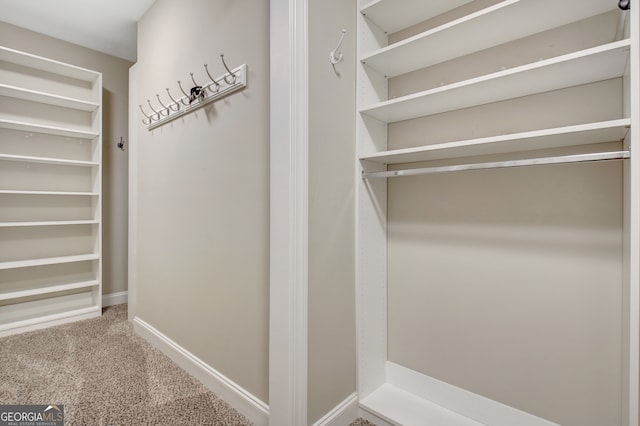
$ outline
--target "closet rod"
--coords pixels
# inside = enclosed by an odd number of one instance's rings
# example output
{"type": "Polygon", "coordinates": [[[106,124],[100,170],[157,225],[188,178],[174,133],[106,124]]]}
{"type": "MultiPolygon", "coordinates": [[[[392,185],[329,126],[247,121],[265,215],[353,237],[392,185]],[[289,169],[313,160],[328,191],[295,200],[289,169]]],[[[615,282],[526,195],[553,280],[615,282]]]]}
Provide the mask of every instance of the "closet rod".
{"type": "Polygon", "coordinates": [[[362,172],[362,179],[395,177],[400,176],[409,176],[438,173],[485,169],[491,169],[543,165],[573,163],[591,162],[607,160],[626,159],[630,157],[630,151],[617,151],[613,152],[605,152],[548,157],[514,160],[445,166],[410,169],[378,172],[362,172]]]}

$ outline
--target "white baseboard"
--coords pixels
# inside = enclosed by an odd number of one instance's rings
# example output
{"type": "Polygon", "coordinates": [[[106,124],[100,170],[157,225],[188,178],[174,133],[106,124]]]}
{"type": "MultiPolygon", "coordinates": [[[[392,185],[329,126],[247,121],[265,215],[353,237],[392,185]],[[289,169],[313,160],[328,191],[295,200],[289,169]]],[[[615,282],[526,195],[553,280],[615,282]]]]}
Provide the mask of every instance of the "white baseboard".
{"type": "Polygon", "coordinates": [[[353,422],[358,416],[358,397],[356,393],[353,393],[323,417],[316,422],[315,422],[313,426],[346,426],[353,422]]]}
{"type": "Polygon", "coordinates": [[[134,317],[133,322],[135,331],[142,337],[166,355],[181,367],[200,381],[211,390],[257,426],[269,426],[269,409],[268,405],[219,372],[173,341],[139,317],[134,317]]]}
{"type": "Polygon", "coordinates": [[[127,290],[122,292],[113,293],[102,296],[102,306],[105,307],[117,305],[124,304],[128,302],[128,294],[127,290]]]}

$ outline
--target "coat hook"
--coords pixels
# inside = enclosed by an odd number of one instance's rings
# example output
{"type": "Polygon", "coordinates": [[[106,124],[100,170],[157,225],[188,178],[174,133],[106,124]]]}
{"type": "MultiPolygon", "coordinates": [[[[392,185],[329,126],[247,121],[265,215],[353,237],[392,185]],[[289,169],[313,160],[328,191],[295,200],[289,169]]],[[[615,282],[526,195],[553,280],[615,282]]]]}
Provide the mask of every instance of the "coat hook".
{"type": "Polygon", "coordinates": [[[180,109],[180,103],[176,100],[173,97],[170,92],[169,88],[166,88],[167,93],[169,97],[173,103],[169,105],[169,108],[173,111],[179,111],[180,109]]]}
{"type": "Polygon", "coordinates": [[[330,51],[330,61],[332,65],[336,65],[337,64],[343,59],[343,55],[339,50],[341,47],[343,43],[346,32],[346,29],[342,29],[337,46],[335,48],[331,53],[330,51]]]}
{"type": "Polygon", "coordinates": [[[193,73],[190,73],[190,76],[194,85],[190,90],[189,100],[189,104],[196,100],[194,99],[199,99],[199,101],[203,101],[205,96],[205,91],[202,86],[197,83],[194,78],[193,73]]]}
{"type": "MultiPolygon", "coordinates": [[[[181,81],[179,79],[177,82],[181,91],[187,99],[190,99],[190,95],[186,93],[181,85],[181,81]]],[[[185,98],[181,98],[181,101],[183,105],[188,106],[191,102],[185,103],[185,98]]]]}
{"type": "Polygon", "coordinates": [[[123,151],[125,151],[124,145],[124,141],[122,136],[121,135],[120,140],[117,144],[117,147],[121,149],[123,151]]]}
{"type": "Polygon", "coordinates": [[[630,0],[619,0],[618,5],[618,7],[622,10],[629,10],[630,6],[630,0]]]}
{"type": "Polygon", "coordinates": [[[143,124],[148,125],[153,121],[151,117],[145,113],[142,107],[142,105],[139,105],[139,107],[142,113],[146,118],[146,120],[144,119],[142,119],[143,124]]]}
{"type": "Polygon", "coordinates": [[[168,107],[164,105],[160,98],[158,94],[156,94],[157,99],[161,106],[163,107],[164,111],[162,110],[160,111],[162,115],[168,116],[170,113],[170,111],[168,107]]]}
{"type": "Polygon", "coordinates": [[[194,85],[196,86],[200,86],[195,80],[192,72],[191,74],[190,72],[190,76],[194,85]]]}
{"type": "Polygon", "coordinates": [[[204,87],[208,88],[212,93],[216,93],[219,92],[220,86],[220,85],[211,75],[208,69],[208,65],[204,63],[204,67],[207,75],[210,79],[212,81],[204,87]],[[215,84],[216,88],[216,90],[215,91],[211,89],[211,84],[215,84]]]}
{"type": "Polygon", "coordinates": [[[220,54],[221,59],[224,67],[228,73],[229,74],[233,77],[233,81],[231,83],[227,80],[227,76],[226,75],[223,77],[225,82],[230,85],[232,85],[236,83],[237,77],[229,68],[226,63],[224,59],[224,54],[220,54]]]}
{"type": "Polygon", "coordinates": [[[160,118],[160,113],[154,109],[150,101],[151,100],[147,100],[147,102],[152,111],[154,112],[157,118],[153,118],[154,116],[154,114],[151,114],[151,118],[154,120],[159,120],[160,118]]]}

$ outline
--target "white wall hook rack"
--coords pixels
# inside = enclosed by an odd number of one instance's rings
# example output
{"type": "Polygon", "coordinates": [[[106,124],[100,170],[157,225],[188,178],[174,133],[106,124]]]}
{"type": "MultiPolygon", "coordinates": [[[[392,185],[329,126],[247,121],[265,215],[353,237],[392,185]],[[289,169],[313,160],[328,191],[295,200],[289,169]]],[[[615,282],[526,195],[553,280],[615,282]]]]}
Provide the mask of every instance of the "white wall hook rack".
{"type": "Polygon", "coordinates": [[[140,104],[139,107],[144,117],[142,121],[150,131],[164,124],[200,108],[214,101],[246,87],[247,83],[247,65],[243,64],[232,70],[225,63],[223,54],[220,54],[224,68],[228,72],[217,78],[213,78],[209,72],[208,65],[204,64],[205,71],[209,81],[206,85],[201,85],[197,83],[193,73],[189,74],[194,85],[188,92],[184,90],[181,81],[176,82],[183,96],[176,99],[171,93],[169,88],[166,89],[170,102],[163,102],[158,93],[156,96],[159,107],[154,108],[150,100],[146,100],[152,112],[148,115],[140,104]]]}

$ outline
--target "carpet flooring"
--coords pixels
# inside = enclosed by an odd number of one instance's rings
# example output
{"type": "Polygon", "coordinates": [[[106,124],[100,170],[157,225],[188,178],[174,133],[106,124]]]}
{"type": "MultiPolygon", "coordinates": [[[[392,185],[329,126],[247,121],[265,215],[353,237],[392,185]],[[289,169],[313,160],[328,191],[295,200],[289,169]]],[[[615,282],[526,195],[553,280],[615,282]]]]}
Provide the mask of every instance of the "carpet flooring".
{"type": "MultiPolygon", "coordinates": [[[[196,425],[243,426],[253,424],[134,332],[131,323],[127,321],[127,304],[105,308],[102,317],[11,336],[0,338],[0,404],[64,404],[65,425],[196,425]]],[[[349,426],[376,426],[362,419],[357,419],[349,426]]]]}

